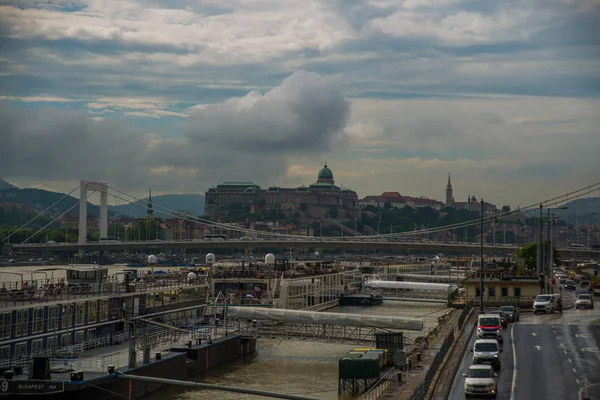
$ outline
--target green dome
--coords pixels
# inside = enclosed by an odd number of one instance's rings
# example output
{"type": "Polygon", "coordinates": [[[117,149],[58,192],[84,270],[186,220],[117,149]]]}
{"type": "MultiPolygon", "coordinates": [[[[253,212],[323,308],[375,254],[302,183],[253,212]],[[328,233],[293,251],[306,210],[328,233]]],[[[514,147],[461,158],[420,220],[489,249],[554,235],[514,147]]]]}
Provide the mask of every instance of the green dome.
{"type": "Polygon", "coordinates": [[[332,171],[328,168],[326,164],[325,164],[323,168],[319,171],[318,178],[318,180],[333,180],[333,176],[332,171]]]}

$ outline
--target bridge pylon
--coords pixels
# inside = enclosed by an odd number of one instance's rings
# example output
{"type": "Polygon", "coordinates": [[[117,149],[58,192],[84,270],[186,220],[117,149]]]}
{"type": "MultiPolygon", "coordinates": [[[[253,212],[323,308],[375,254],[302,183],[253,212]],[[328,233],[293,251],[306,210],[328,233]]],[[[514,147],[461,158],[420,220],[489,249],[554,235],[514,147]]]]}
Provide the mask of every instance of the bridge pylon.
{"type": "MultiPolygon", "coordinates": [[[[106,182],[83,181],[83,179],[80,183],[80,195],[79,218],[79,237],[78,244],[83,245],[87,243],[87,219],[88,215],[87,210],[87,202],[88,194],[91,190],[93,192],[100,191],[100,238],[107,238],[108,232],[108,217],[107,194],[108,186],[106,182]]],[[[83,248],[80,251],[80,258],[82,255],[83,248]]]]}

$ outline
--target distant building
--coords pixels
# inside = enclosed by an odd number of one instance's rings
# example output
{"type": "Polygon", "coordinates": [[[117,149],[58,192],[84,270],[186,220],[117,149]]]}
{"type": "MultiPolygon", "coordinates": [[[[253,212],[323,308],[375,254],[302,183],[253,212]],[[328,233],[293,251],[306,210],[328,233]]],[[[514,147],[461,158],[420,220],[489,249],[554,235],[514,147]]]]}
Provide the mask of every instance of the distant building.
{"type": "Polygon", "coordinates": [[[279,209],[285,216],[290,216],[298,212],[306,219],[326,218],[339,219],[360,219],[360,213],[357,194],[352,189],[336,187],[332,172],[326,164],[318,173],[317,181],[307,187],[303,185],[295,188],[282,188],[275,186],[264,189],[252,182],[225,182],[210,189],[205,193],[205,215],[214,220],[229,215],[229,207],[239,206],[250,212],[258,212],[262,207],[279,209]]]}
{"type": "Polygon", "coordinates": [[[432,199],[421,197],[402,196],[399,192],[385,192],[378,196],[371,195],[361,199],[359,205],[363,208],[367,206],[372,206],[383,207],[387,203],[389,203],[391,208],[401,209],[407,206],[413,208],[430,207],[435,210],[441,210],[443,203],[432,199]]]}
{"type": "MultiPolygon", "coordinates": [[[[457,209],[464,209],[475,212],[480,213],[481,211],[481,204],[474,195],[469,195],[467,202],[457,202],[453,201],[451,207],[457,209]]],[[[492,215],[498,211],[497,207],[493,204],[484,201],[484,215],[492,215]]]]}

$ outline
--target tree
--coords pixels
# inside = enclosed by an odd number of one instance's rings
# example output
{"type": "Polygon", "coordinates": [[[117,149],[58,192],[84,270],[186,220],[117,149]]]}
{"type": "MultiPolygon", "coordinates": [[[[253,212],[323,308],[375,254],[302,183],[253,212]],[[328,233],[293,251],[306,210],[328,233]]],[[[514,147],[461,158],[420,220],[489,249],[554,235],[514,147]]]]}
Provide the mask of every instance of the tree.
{"type": "MultiPolygon", "coordinates": [[[[525,260],[525,264],[527,268],[532,269],[536,269],[537,263],[537,242],[532,243],[522,247],[517,254],[517,257],[525,260]]],[[[554,250],[554,258],[553,263],[560,263],[560,257],[555,247],[554,250]]],[[[542,251],[545,252],[547,251],[549,244],[548,240],[547,241],[542,242],[542,251]]]]}
{"type": "Polygon", "coordinates": [[[511,207],[508,205],[503,205],[501,209],[501,212],[504,213],[509,213],[511,211],[511,207]]]}

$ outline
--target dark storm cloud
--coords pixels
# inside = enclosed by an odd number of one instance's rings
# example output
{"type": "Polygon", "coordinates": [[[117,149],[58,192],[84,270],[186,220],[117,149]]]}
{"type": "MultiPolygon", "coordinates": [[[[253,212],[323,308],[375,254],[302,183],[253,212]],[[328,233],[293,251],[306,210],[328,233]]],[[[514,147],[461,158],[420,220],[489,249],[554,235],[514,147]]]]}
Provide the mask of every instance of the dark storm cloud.
{"type": "Polygon", "coordinates": [[[350,104],[341,94],[341,81],[311,73],[299,72],[282,81],[280,85],[263,94],[253,93],[241,98],[232,98],[225,102],[197,112],[183,124],[184,137],[169,139],[133,128],[121,122],[107,121],[98,122],[90,119],[86,112],[73,110],[15,108],[0,102],[0,169],[6,178],[27,179],[40,182],[88,179],[109,181],[112,185],[133,190],[145,188],[150,184],[158,190],[200,190],[226,179],[255,179],[259,181],[280,178],[286,174],[290,156],[302,156],[310,157],[327,152],[335,141],[343,139],[350,104]]]}

